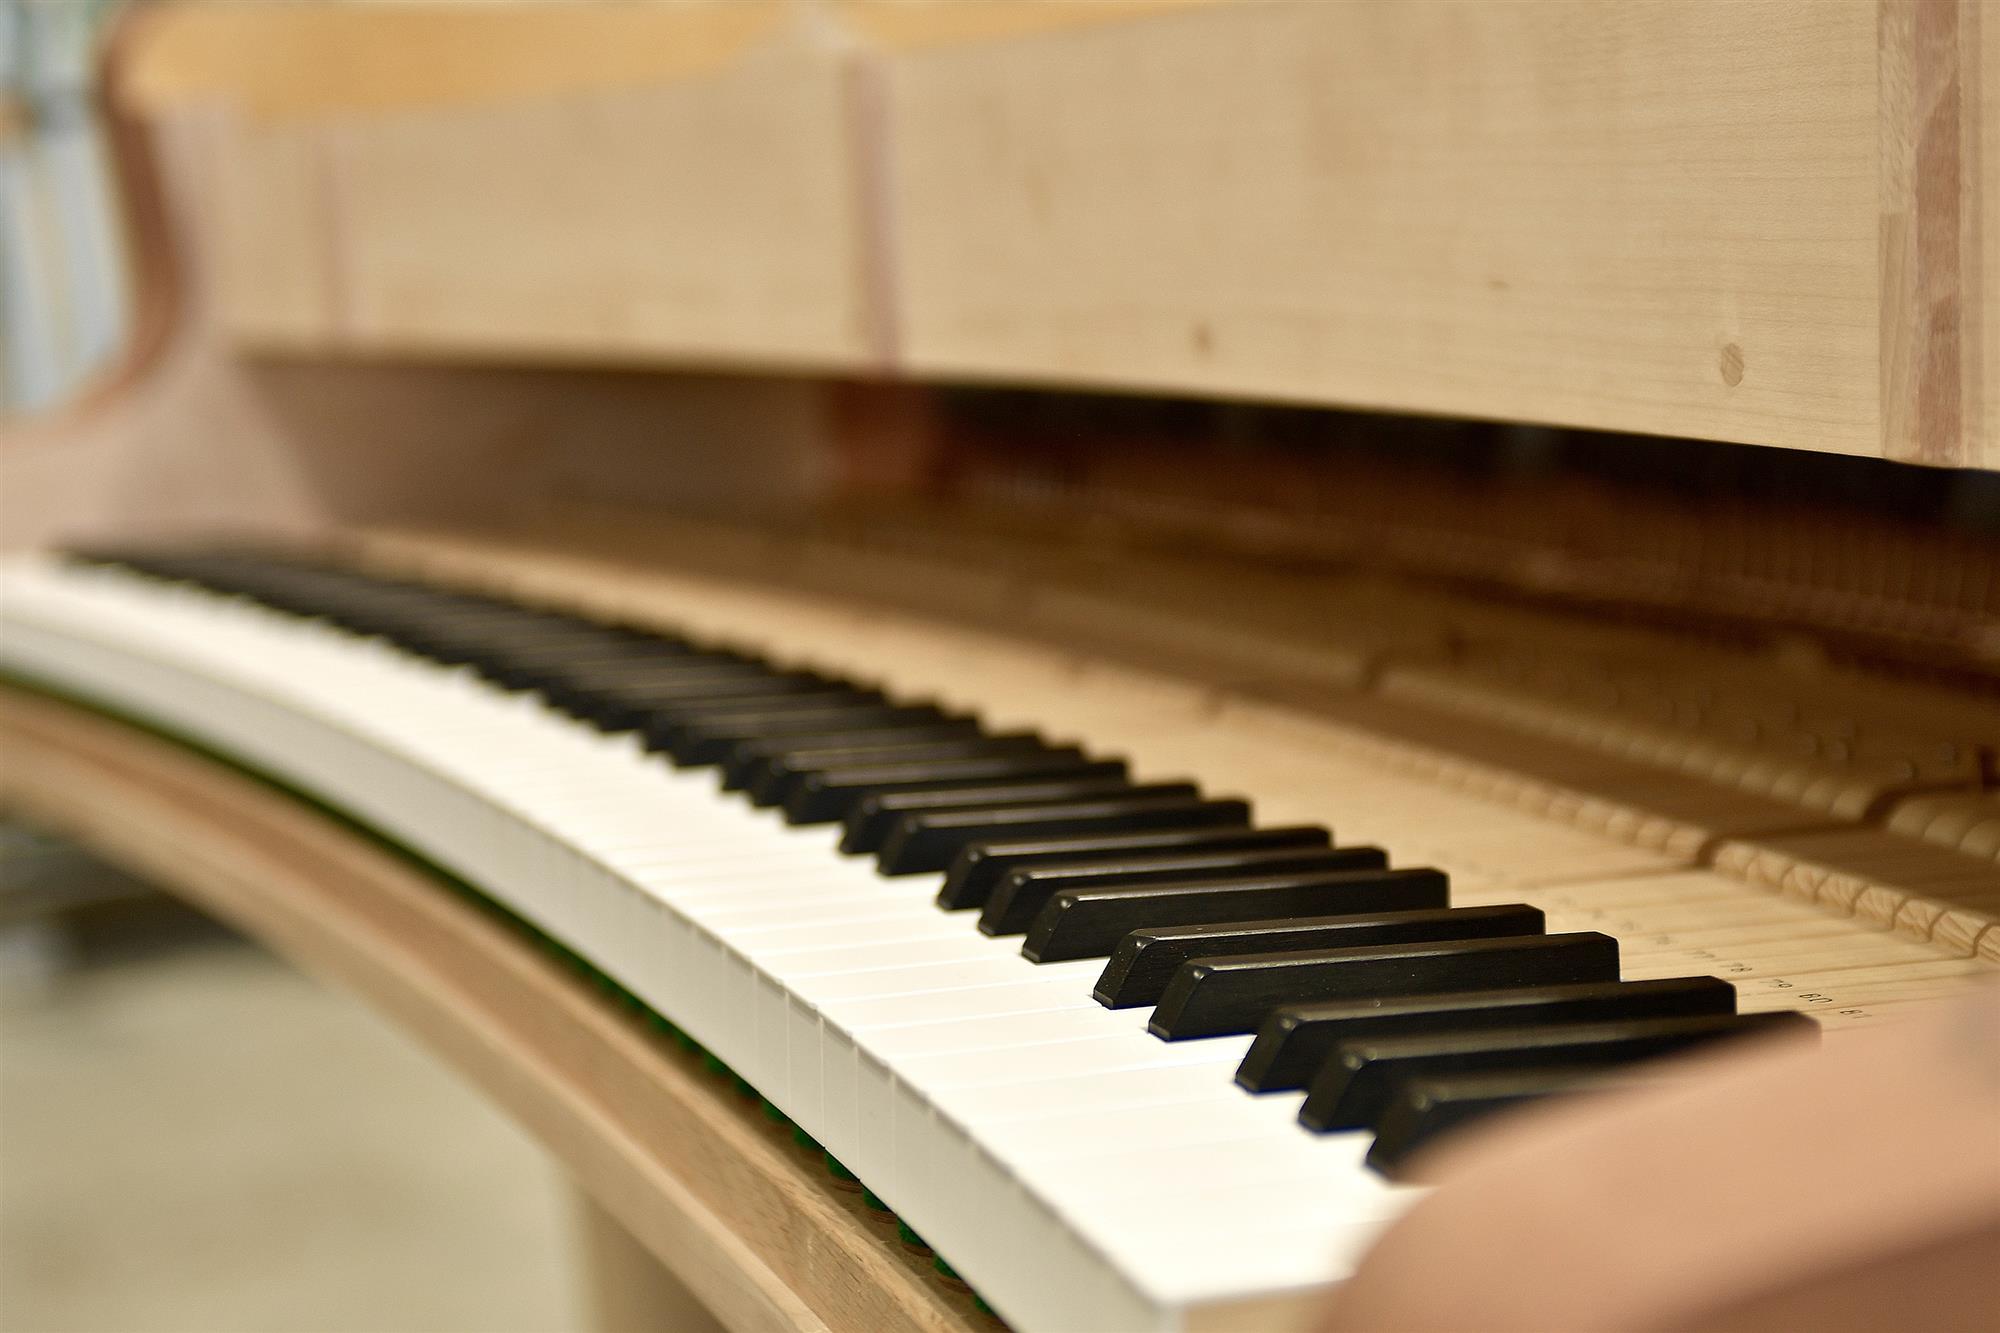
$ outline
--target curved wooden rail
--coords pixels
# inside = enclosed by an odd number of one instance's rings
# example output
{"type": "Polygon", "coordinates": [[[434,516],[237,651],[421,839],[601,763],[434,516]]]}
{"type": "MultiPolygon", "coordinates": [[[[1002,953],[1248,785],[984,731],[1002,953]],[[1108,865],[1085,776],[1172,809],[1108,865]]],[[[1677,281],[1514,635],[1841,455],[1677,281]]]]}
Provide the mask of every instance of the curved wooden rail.
{"type": "Polygon", "coordinates": [[[924,1257],[898,1243],[892,1223],[828,1177],[817,1159],[688,1055],[647,1032],[517,932],[447,890],[429,874],[308,806],[244,774],[145,732],[40,696],[0,687],[0,807],[65,836],[231,922],[312,973],[362,996],[428,1045],[539,1139],[599,1207],[619,1222],[729,1328],[767,1333],[838,1329],[959,1333],[991,1324],[963,1290],[932,1274],[924,1257]]]}

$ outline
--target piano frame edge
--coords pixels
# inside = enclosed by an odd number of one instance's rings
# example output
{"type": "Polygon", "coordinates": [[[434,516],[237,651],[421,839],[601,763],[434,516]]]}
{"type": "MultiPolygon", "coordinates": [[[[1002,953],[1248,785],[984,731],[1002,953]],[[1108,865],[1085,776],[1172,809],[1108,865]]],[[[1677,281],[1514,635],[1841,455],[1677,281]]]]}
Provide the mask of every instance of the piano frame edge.
{"type": "MultiPolygon", "coordinates": [[[[434,876],[303,802],[199,752],[72,704],[0,684],[0,810],[62,835],[235,926],[318,978],[360,996],[448,1063],[545,1146],[586,1199],[584,1236],[593,1278],[633,1282],[630,1256],[611,1263],[604,1213],[667,1270],[649,1283],[658,1291],[680,1286],[737,1333],[818,1333],[841,1328],[976,1333],[1001,1327],[897,1240],[892,1224],[832,1180],[786,1133],[703,1068],[699,1057],[666,1046],[526,937],[442,886],[434,876]]],[[[599,1312],[630,1308],[624,1292],[596,1291],[599,1312]]]]}

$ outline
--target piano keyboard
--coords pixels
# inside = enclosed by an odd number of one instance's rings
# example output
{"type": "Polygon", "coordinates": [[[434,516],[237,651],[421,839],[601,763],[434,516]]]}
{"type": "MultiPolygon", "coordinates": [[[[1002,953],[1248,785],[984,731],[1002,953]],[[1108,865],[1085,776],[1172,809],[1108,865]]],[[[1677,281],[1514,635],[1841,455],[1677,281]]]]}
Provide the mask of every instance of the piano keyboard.
{"type": "Polygon", "coordinates": [[[1164,679],[1011,656],[992,642],[691,580],[652,591],[684,633],[654,632],[287,559],[221,554],[13,566],[4,580],[7,669],[184,734],[321,798],[460,875],[599,966],[723,1060],[888,1202],[1006,1318],[1022,1328],[1156,1328],[1336,1280],[1415,1193],[1380,1174],[1434,1134],[1491,1109],[1571,1089],[1588,1073],[1751,1033],[1853,1026],[1971,983],[1983,965],[1604,840],[1475,808],[1478,803],[1315,753],[1308,723],[1276,710],[1228,712],[1164,679]]]}

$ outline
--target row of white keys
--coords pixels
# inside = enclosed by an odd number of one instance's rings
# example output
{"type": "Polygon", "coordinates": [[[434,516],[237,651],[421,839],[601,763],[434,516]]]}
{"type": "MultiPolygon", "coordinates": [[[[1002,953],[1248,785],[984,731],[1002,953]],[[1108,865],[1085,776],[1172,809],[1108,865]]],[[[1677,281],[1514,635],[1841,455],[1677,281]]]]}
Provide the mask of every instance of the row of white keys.
{"type": "MultiPolygon", "coordinates": [[[[1104,1010],[1088,997],[1096,962],[1037,968],[1019,957],[1017,941],[981,937],[966,914],[948,916],[931,905],[936,876],[885,881],[861,862],[836,856],[827,830],[793,830],[715,789],[711,777],[670,771],[615,742],[454,672],[354,646],[317,625],[292,636],[255,632],[258,611],[229,605],[232,631],[210,642],[235,654],[263,645],[259,685],[310,694],[346,690],[363,715],[346,719],[605,863],[739,959],[782,1000],[779,1020],[760,1014],[752,986],[748,1016],[711,1005],[704,1039],[757,1078],[774,1101],[829,1144],[851,1140],[856,1157],[911,1192],[926,1168],[919,1139],[947,1131],[965,1136],[1124,1261],[1150,1290],[1191,1297],[1322,1279],[1330,1226],[1371,1226],[1399,1201],[1360,1167],[1356,1136],[1317,1140],[1288,1123],[1296,1102],[1250,1100],[1229,1083],[1241,1041],[1162,1044],[1144,1033],[1142,1017],[1104,1010]],[[1171,1153],[1171,1178],[1202,1182],[1200,1208],[1161,1208],[1159,1161],[1171,1153]],[[1257,1256],[1246,1263],[1218,1236],[1241,1236],[1257,1256]]],[[[536,904],[545,923],[556,917],[578,951],[643,972],[649,964],[592,923],[630,910],[586,908],[551,886],[536,904]]],[[[891,1197],[921,1225],[921,1201],[891,1197]]],[[[175,609],[207,618],[198,596],[175,609]]]]}
{"type": "MultiPolygon", "coordinates": [[[[880,974],[860,976],[855,960],[822,956],[818,959],[799,959],[806,967],[792,966],[781,978],[795,996],[810,989],[818,972],[856,980],[875,990],[884,985],[893,990],[916,985],[902,1013],[878,1021],[883,1031],[871,1041],[866,1033],[859,1034],[869,1055],[895,1066],[906,1066],[912,1051],[896,1049],[895,1035],[935,1028],[925,1035],[931,1045],[962,1054],[970,1050],[984,1052],[988,1041],[1010,1048],[1078,1040],[1083,1033],[1116,1036],[1109,1046],[1120,1054],[1106,1059],[1106,1042],[1094,1042],[1081,1065],[1072,1070],[1071,1086],[1077,1086],[1076,1074],[1083,1075],[1082,1089],[1092,1091],[1106,1087],[1105,1075],[1125,1072],[1116,1065],[1137,1062],[1139,1070],[1165,1059],[1165,1068],[1178,1068],[1182,1060],[1204,1064],[1204,1097],[1191,1097],[1187,1088],[1171,1103],[1167,1117],[1159,1120],[1151,1138],[1124,1125],[1110,1141],[1083,1132],[1097,1127],[1086,1120],[1065,1128],[1059,1139],[1067,1159],[1104,1159],[1107,1151],[1173,1147],[1202,1143],[1230,1144],[1232,1160],[1245,1164],[1243,1149],[1259,1137],[1284,1144],[1288,1149],[1305,1142],[1290,1125],[1283,1134],[1272,1136],[1268,1116],[1253,1126],[1208,1124],[1190,1111],[1199,1111],[1202,1101],[1215,1101],[1217,1091],[1226,1087],[1226,1073],[1241,1053],[1240,1043],[1222,1043],[1230,1049],[1221,1055],[1185,1047],[1163,1051],[1155,1042],[1133,1039],[1140,1035],[1128,1016],[1114,1017],[1087,1000],[1079,1002],[1097,965],[1092,962],[1053,970],[1078,972],[1073,980],[1066,980],[1069,1001],[1060,1012],[1041,1011],[1024,1027],[1015,1012],[989,1016],[991,1032],[971,1024],[930,1021],[930,1005],[939,994],[964,993],[964,976],[953,976],[957,991],[938,991],[933,985],[948,969],[925,966],[894,968],[880,974]],[[1254,1137],[1245,1139],[1246,1127],[1254,1137]]],[[[1006,966],[973,979],[988,982],[977,990],[995,989],[988,978],[1019,972],[1021,965],[1011,941],[989,941],[967,932],[965,956],[998,955],[1006,958],[1006,966]]],[[[901,917],[875,911],[849,922],[843,915],[840,924],[852,930],[854,924],[869,930],[868,939],[881,930],[875,923],[895,919],[899,932],[919,930],[928,937],[937,938],[936,922],[946,919],[934,912],[916,917],[905,927],[901,917]]],[[[764,927],[758,907],[743,904],[740,895],[732,897],[741,919],[708,922],[727,936],[732,925],[752,933],[796,930],[795,926],[764,927]]],[[[1267,1173],[1270,1186],[1296,1182],[1299,1168],[1298,1153],[1287,1151],[1267,1173]]],[[[1091,1199],[1118,1199],[1117,1179],[1135,1179],[1128,1173],[1116,1172],[1088,1190],[1091,1199]]],[[[922,897],[906,892],[895,895],[896,907],[927,900],[935,881],[927,879],[922,897]]],[[[754,954],[768,968],[781,951],[763,950],[754,954]]],[[[1264,1223],[1281,1228],[1288,1224],[1279,1209],[1280,1217],[1265,1216],[1264,1223]]],[[[1232,1095],[1220,1103],[1231,1108],[1243,1106],[1244,1098],[1232,1095]]],[[[798,904],[787,900],[781,905],[787,917],[795,917],[798,904]]],[[[1081,1052],[1067,1045],[1054,1053],[1059,1057],[1081,1052]]],[[[1148,1200],[1144,1205],[1149,1214],[1157,1210],[1157,1200],[1148,1200]]],[[[1124,1108],[1134,1112],[1147,1105],[1143,1101],[1124,1108]]],[[[1318,1272],[1319,1253],[1312,1254],[1313,1272],[1318,1272]]],[[[863,945],[859,938],[848,945],[849,950],[863,945]]],[[[755,944],[738,936],[732,943],[755,944]]],[[[825,931],[830,925],[817,925],[809,929],[825,931]]],[[[1351,1172],[1352,1162],[1342,1162],[1343,1169],[1351,1172]]],[[[740,843],[754,844],[755,838],[743,838],[740,843]]],[[[1198,1231],[1208,1236],[1206,1225],[1198,1231]]],[[[998,1076],[1009,1080],[1009,1071],[998,1076]]]]}

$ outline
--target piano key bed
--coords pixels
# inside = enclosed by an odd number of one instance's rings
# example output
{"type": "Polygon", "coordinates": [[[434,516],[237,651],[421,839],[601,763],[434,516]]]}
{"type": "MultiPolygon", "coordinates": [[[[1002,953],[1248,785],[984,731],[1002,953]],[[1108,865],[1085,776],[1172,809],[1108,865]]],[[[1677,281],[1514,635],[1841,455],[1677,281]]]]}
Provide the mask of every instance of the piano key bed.
{"type": "Polygon", "coordinates": [[[1835,1032],[1968,983],[1982,966],[1618,844],[1509,820],[1434,791],[1417,803],[1364,762],[1322,767],[1276,715],[1245,723],[1159,677],[1009,655],[1002,645],[696,580],[664,581],[641,616],[593,615],[291,555],[223,550],[20,561],[4,574],[6,671],[181,734],[330,805],[450,871],[585,959],[716,1056],[898,1212],[1007,1320],[1021,1328],[1156,1328],[1335,1281],[1416,1194],[1394,1178],[1407,1154],[1482,1113],[1572,1091],[1656,1056],[1758,1034],[1835,1032]]]}

